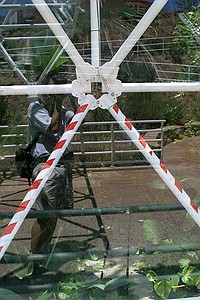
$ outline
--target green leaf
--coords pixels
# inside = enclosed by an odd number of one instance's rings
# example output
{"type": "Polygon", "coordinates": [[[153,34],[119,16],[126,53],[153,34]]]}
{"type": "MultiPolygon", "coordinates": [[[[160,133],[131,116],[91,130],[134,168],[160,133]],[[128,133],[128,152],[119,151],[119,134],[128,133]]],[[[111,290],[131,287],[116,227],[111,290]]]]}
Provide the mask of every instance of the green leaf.
{"type": "Polygon", "coordinates": [[[85,283],[85,279],[82,275],[78,274],[74,277],[74,281],[78,284],[81,285],[85,283]]]}
{"type": "Polygon", "coordinates": [[[179,262],[181,268],[184,268],[189,266],[190,260],[191,259],[180,259],[179,262]]]}
{"type": "Polygon", "coordinates": [[[95,283],[91,285],[87,288],[89,289],[91,288],[95,288],[99,289],[104,290],[105,286],[105,284],[97,283],[95,283]]]}
{"type": "Polygon", "coordinates": [[[173,243],[173,240],[171,239],[166,239],[162,241],[165,243],[163,244],[169,245],[173,243]]]}
{"type": "Polygon", "coordinates": [[[154,289],[157,294],[158,295],[162,298],[164,299],[168,297],[170,294],[172,290],[172,281],[169,279],[161,279],[163,280],[158,280],[154,285],[154,289]]]}
{"type": "Polygon", "coordinates": [[[135,285],[134,281],[132,279],[128,278],[116,278],[114,279],[113,279],[109,281],[105,284],[105,286],[104,290],[107,291],[114,289],[116,289],[120,287],[125,287],[131,284],[131,285],[135,285]]]}
{"type": "Polygon", "coordinates": [[[152,282],[155,282],[156,280],[157,274],[152,270],[151,270],[146,274],[148,275],[146,275],[148,280],[152,282]]]}
{"type": "Polygon", "coordinates": [[[185,284],[190,285],[194,285],[195,277],[194,279],[195,274],[198,270],[198,269],[192,266],[187,266],[189,267],[185,267],[182,271],[183,276],[184,275],[182,278],[182,280],[185,284]]]}
{"type": "Polygon", "coordinates": [[[161,180],[160,179],[155,181],[154,181],[150,184],[150,188],[151,187],[155,189],[164,190],[168,189],[168,188],[165,183],[161,180]]]}
{"type": "Polygon", "coordinates": [[[58,295],[59,299],[64,300],[62,299],[67,299],[67,297],[65,293],[61,292],[59,292],[58,295]]]}
{"type": "Polygon", "coordinates": [[[88,254],[88,259],[92,260],[93,261],[97,261],[98,260],[100,256],[100,252],[96,251],[90,251],[88,254]]]}
{"type": "Polygon", "coordinates": [[[148,218],[145,222],[144,220],[143,226],[144,232],[147,239],[148,240],[152,242],[154,244],[159,244],[159,243],[161,240],[159,228],[158,224],[153,220],[149,219],[148,218]]]}
{"type": "Polygon", "coordinates": [[[193,278],[194,285],[199,289],[200,289],[200,277],[197,277],[193,278]]]}
{"type": "Polygon", "coordinates": [[[193,258],[197,260],[198,260],[198,256],[196,252],[195,251],[191,251],[187,253],[189,254],[188,255],[193,258]]]}
{"type": "Polygon", "coordinates": [[[97,288],[93,288],[89,290],[89,299],[92,300],[98,300],[96,299],[101,300],[105,300],[106,298],[106,294],[101,288],[100,290],[97,286],[97,288]]]}
{"type": "Polygon", "coordinates": [[[32,262],[28,264],[27,272],[27,276],[28,276],[32,275],[34,268],[34,264],[32,262]]]}
{"type": "MultiPolygon", "coordinates": [[[[51,59],[58,48],[60,46],[56,46],[47,51],[40,53],[40,66],[38,68],[39,71],[43,71],[50,60],[51,59]]],[[[56,69],[60,66],[67,61],[68,61],[68,57],[65,51],[57,60],[53,65],[50,70],[51,71],[55,70],[56,69]]]]}
{"type": "Polygon", "coordinates": [[[180,279],[178,275],[173,275],[170,277],[172,284],[173,288],[175,287],[173,286],[178,286],[180,279]]]}
{"type": "Polygon", "coordinates": [[[52,299],[53,293],[54,292],[50,292],[46,291],[40,295],[37,299],[38,300],[45,300],[52,299]]]}
{"type": "Polygon", "coordinates": [[[25,298],[7,289],[0,288],[0,300],[25,300],[25,298]]]}

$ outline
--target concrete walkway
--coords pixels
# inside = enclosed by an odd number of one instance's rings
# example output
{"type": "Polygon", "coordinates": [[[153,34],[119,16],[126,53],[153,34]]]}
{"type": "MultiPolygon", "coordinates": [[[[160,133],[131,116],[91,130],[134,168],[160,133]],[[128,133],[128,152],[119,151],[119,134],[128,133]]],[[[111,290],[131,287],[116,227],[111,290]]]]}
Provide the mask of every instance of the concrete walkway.
{"type": "MultiPolygon", "coordinates": [[[[53,239],[53,253],[68,253],[91,251],[97,255],[95,259],[86,258],[81,261],[77,270],[77,260],[66,259],[61,262],[48,263],[47,269],[56,273],[57,279],[76,271],[82,271],[92,267],[94,276],[103,278],[125,276],[131,277],[137,283],[133,293],[138,295],[140,299],[157,299],[152,290],[152,285],[143,275],[139,275],[138,270],[144,267],[156,270],[160,266],[170,267],[178,265],[181,258],[189,258],[196,263],[195,257],[188,256],[188,252],[180,252],[152,255],[138,255],[141,249],[171,245],[196,245],[200,242],[199,233],[199,227],[189,218],[184,210],[172,211],[163,211],[139,213],[130,213],[123,214],[104,214],[96,216],[88,216],[64,217],[60,218],[53,239]],[[110,250],[114,251],[115,256],[109,256],[110,250]]],[[[171,204],[180,204],[152,168],[119,170],[114,167],[112,171],[90,172],[79,170],[74,173],[74,185],[75,209],[90,208],[109,208],[123,206],[149,206],[171,204]]],[[[169,170],[181,184],[191,198],[196,201],[200,200],[200,137],[193,137],[164,146],[164,162],[169,170]]],[[[0,187],[1,200],[0,205],[1,212],[6,211],[15,211],[28,189],[26,181],[16,177],[12,177],[3,181],[0,187]]],[[[30,247],[30,231],[34,219],[26,219],[22,225],[14,240],[10,246],[7,253],[24,255],[28,254],[30,247]]],[[[11,286],[14,291],[17,285],[30,284],[29,279],[16,280],[16,275],[23,271],[16,271],[20,264],[1,263],[0,274],[0,286],[5,288],[11,286]]],[[[9,220],[1,220],[1,233],[9,220]]],[[[197,255],[200,253],[195,248],[197,255]]]]}

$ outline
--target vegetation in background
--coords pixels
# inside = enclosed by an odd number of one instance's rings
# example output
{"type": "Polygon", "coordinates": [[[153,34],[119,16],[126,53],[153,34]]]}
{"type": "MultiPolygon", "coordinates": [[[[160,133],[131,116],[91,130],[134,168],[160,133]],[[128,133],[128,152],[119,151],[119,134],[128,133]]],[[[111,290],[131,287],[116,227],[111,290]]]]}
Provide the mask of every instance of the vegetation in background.
{"type": "MultiPolygon", "coordinates": [[[[61,47],[57,45],[58,46],[55,46],[50,49],[43,52],[39,53],[40,59],[40,63],[38,67],[37,68],[38,73],[43,71],[57,50],[60,50],[61,52],[61,47]]],[[[68,61],[68,56],[66,52],[64,51],[59,57],[55,63],[52,66],[49,72],[57,70],[63,64],[68,61]]]]}
{"type": "Polygon", "coordinates": [[[171,55],[175,62],[180,63],[194,65],[199,66],[200,64],[200,50],[197,43],[197,38],[199,34],[200,36],[200,7],[196,7],[198,8],[195,8],[191,11],[186,13],[187,18],[188,18],[192,25],[195,29],[196,33],[186,24],[181,20],[178,22],[173,33],[174,36],[178,36],[180,38],[174,38],[174,47],[172,47],[171,51],[171,55]]]}
{"type": "Polygon", "coordinates": [[[188,11],[192,9],[197,5],[198,5],[199,1],[197,0],[177,0],[177,2],[176,2],[178,5],[181,11],[188,11]]]}
{"type": "Polygon", "coordinates": [[[1,96],[0,99],[0,112],[1,110],[0,119],[0,124],[3,125],[7,124],[7,111],[8,105],[6,100],[7,99],[1,96]]]}
{"type": "MultiPolygon", "coordinates": [[[[139,119],[166,119],[168,124],[179,124],[192,119],[198,121],[200,117],[198,98],[194,93],[181,93],[181,97],[167,93],[131,93],[122,95],[118,100],[119,106],[126,115],[132,120],[139,119]]],[[[101,8],[101,28],[102,40],[108,40],[103,44],[102,51],[102,57],[112,57],[112,50],[109,46],[109,40],[117,38],[124,38],[129,34],[140,18],[135,10],[123,4],[122,1],[115,1],[102,1],[101,8]]],[[[199,49],[194,50],[191,45],[194,45],[195,38],[193,34],[182,21],[179,21],[174,32],[175,35],[188,35],[189,38],[174,40],[175,44],[170,53],[175,62],[180,62],[186,64],[192,63],[194,67],[199,65],[200,55],[199,49]]],[[[132,60],[132,63],[124,62],[120,65],[119,78],[123,82],[154,82],[156,77],[156,70],[148,64],[134,62],[134,57],[126,60],[132,60]]],[[[37,70],[37,74],[41,73],[52,56],[55,52],[58,46],[53,42],[46,41],[46,51],[41,52],[40,46],[41,40],[35,39],[30,46],[31,51],[38,55],[33,56],[36,60],[33,67],[37,70]],[[48,43],[53,43],[53,47],[48,43]]],[[[84,14],[81,15],[77,26],[75,40],[79,42],[84,41],[90,41],[90,32],[89,3],[85,1],[84,5],[88,6],[84,14]]],[[[26,116],[21,118],[17,115],[24,113],[24,109],[20,110],[16,109],[18,104],[18,97],[15,97],[15,101],[12,100],[13,104],[9,101],[6,110],[2,110],[3,122],[11,123],[26,120],[26,116]]],[[[150,32],[157,32],[157,28],[161,26],[166,30],[165,21],[168,25],[169,20],[164,13],[161,13],[151,27],[150,32]]],[[[90,113],[94,121],[106,121],[111,119],[110,114],[104,110],[98,109],[90,113]]],[[[192,9],[192,11],[187,13],[188,17],[197,29],[200,24],[200,17],[199,19],[200,9],[192,9]]],[[[53,68],[59,69],[68,59],[65,53],[61,57],[53,68]]],[[[191,7],[193,0],[189,1],[180,1],[180,4],[191,7]]],[[[199,80],[199,75],[197,75],[190,79],[199,80]]]]}

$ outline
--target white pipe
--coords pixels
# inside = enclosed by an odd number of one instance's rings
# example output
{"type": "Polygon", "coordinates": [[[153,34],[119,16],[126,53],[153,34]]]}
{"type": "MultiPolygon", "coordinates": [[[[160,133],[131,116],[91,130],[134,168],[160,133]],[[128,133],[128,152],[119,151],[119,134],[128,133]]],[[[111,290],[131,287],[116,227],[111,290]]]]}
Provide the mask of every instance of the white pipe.
{"type": "Polygon", "coordinates": [[[101,104],[103,108],[107,108],[110,113],[128,135],[132,141],[141,152],[154,169],[171,191],[180,202],[183,206],[188,212],[199,227],[200,227],[200,211],[198,207],[188,195],[173,176],[162,162],[156,155],[149,146],[140,134],[134,127],[132,124],[121,111],[116,104],[114,104],[113,98],[105,94],[105,95],[101,96],[101,104]]]}
{"type": "Polygon", "coordinates": [[[138,41],[143,34],[150,25],[155,18],[159,13],[167,2],[169,0],[158,0],[153,2],[153,3],[145,14],[137,25],[132,32],[119,49],[113,57],[110,62],[106,63],[100,67],[101,72],[100,70],[101,75],[105,78],[107,78],[112,75],[115,76],[117,73],[117,69],[127,55],[138,41]]]}
{"type": "Polygon", "coordinates": [[[12,68],[13,70],[19,77],[23,82],[23,83],[28,84],[28,81],[27,80],[21,71],[17,66],[2,44],[1,42],[0,45],[0,50],[2,53],[4,57],[7,62],[12,68]]]}
{"type": "Polygon", "coordinates": [[[32,1],[39,12],[45,21],[57,38],[60,43],[74,63],[77,68],[80,69],[79,74],[80,74],[84,77],[88,77],[88,75],[91,79],[91,75],[95,75],[97,74],[97,70],[88,63],[84,62],[83,58],[82,57],[69,38],[67,34],[63,29],[54,15],[49,8],[44,0],[32,0],[32,1]]]}
{"type": "Polygon", "coordinates": [[[100,26],[99,21],[100,23],[100,17],[99,0],[90,0],[90,11],[91,29],[91,63],[94,67],[98,68],[100,65],[100,26]]]}
{"type": "MultiPolygon", "coordinates": [[[[174,82],[170,83],[122,83],[122,93],[143,92],[179,92],[183,91],[194,92],[200,92],[200,82],[174,82]]],[[[72,94],[72,84],[61,84],[57,85],[22,85],[4,86],[0,86],[0,96],[13,95],[29,95],[52,94],[72,94]]],[[[90,93],[91,91],[87,85],[86,88],[85,93],[90,93]]],[[[107,92],[107,89],[104,88],[103,92],[107,92]]]]}
{"type": "Polygon", "coordinates": [[[151,83],[122,83],[122,92],[128,93],[139,92],[176,92],[185,91],[192,92],[196,92],[200,91],[200,82],[181,82],[161,83],[153,82],[151,83]]]}
{"type": "Polygon", "coordinates": [[[0,96],[13,95],[30,95],[51,94],[71,94],[72,92],[72,85],[70,84],[62,84],[56,85],[22,85],[4,86],[0,86],[0,96]]]}
{"type": "Polygon", "coordinates": [[[74,63],[76,65],[83,63],[83,59],[69,38],[67,34],[63,29],[56,18],[51,11],[44,0],[32,0],[33,3],[47,24],[55,35],[74,63]],[[54,24],[54,26],[51,25],[54,24]]]}
{"type": "Polygon", "coordinates": [[[66,130],[54,148],[53,152],[51,154],[42,169],[37,176],[34,182],[31,186],[28,192],[25,196],[8,225],[5,229],[0,238],[0,261],[13,239],[23,222],[31,208],[51,174],[54,168],[71,141],[74,135],[78,129],[91,107],[94,106],[95,99],[92,95],[88,95],[83,99],[83,102],[71,121],[66,130]]]}

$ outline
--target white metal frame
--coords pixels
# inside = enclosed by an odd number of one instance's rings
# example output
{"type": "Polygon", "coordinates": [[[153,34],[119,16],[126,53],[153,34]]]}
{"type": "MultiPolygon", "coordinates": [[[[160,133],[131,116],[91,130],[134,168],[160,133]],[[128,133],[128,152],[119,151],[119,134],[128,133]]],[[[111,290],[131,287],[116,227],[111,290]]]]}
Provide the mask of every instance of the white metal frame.
{"type": "Polygon", "coordinates": [[[98,108],[107,109],[114,118],[121,126],[155,170],[169,188],[200,227],[199,209],[168,170],[161,160],[154,153],[146,142],[120,110],[116,104],[118,95],[119,96],[124,92],[146,92],[185,91],[200,92],[200,82],[190,83],[122,83],[117,77],[119,66],[126,56],[167,2],[169,0],[158,0],[154,1],[150,8],[111,60],[100,67],[99,32],[99,0],[90,0],[91,6],[91,23],[92,27],[91,38],[91,64],[85,62],[49,8],[44,0],[32,0],[35,6],[55,35],[76,66],[77,79],[72,82],[72,84],[47,86],[40,85],[38,86],[29,85],[25,86],[0,86],[0,95],[10,95],[25,94],[29,95],[38,94],[57,94],[72,93],[78,100],[80,107],[72,120],[41,171],[38,175],[13,217],[0,238],[0,259],[1,259],[39,194],[52,172],[63,153],[68,146],[81,123],[89,111],[98,108]],[[101,94],[96,99],[94,95],[98,95],[101,94]]]}

